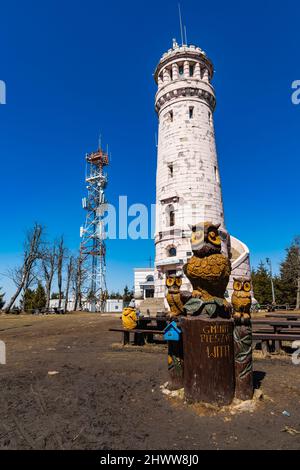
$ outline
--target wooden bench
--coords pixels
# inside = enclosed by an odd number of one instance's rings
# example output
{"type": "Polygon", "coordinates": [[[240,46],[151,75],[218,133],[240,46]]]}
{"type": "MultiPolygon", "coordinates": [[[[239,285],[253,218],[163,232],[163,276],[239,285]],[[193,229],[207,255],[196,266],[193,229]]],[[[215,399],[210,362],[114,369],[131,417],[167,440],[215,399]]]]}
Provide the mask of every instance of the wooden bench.
{"type": "Polygon", "coordinates": [[[297,318],[300,316],[291,314],[293,319],[289,320],[287,314],[275,314],[273,315],[268,315],[264,318],[256,319],[251,320],[253,332],[253,337],[261,341],[261,345],[263,353],[270,352],[270,341],[272,341],[272,347],[278,354],[282,349],[282,341],[292,341],[300,339],[300,322],[297,318]]]}
{"type": "Polygon", "coordinates": [[[268,318],[273,318],[271,319],[280,318],[284,318],[287,320],[300,320],[300,314],[294,313],[267,313],[265,316],[268,318]]]}
{"type": "Polygon", "coordinates": [[[114,328],[110,328],[109,331],[119,332],[123,333],[123,345],[125,345],[130,343],[130,333],[137,334],[141,334],[142,341],[141,341],[144,345],[145,341],[145,337],[149,337],[148,341],[151,342],[151,336],[153,339],[153,335],[163,335],[164,331],[163,330],[153,329],[140,329],[138,328],[134,329],[114,328]]]}
{"type": "Polygon", "coordinates": [[[270,340],[274,345],[275,352],[279,353],[282,349],[282,341],[286,341],[291,342],[300,340],[300,332],[296,334],[291,332],[292,333],[280,332],[275,334],[263,331],[262,332],[256,331],[252,335],[252,339],[254,342],[261,341],[261,345],[262,351],[265,354],[270,352],[270,340]]]}

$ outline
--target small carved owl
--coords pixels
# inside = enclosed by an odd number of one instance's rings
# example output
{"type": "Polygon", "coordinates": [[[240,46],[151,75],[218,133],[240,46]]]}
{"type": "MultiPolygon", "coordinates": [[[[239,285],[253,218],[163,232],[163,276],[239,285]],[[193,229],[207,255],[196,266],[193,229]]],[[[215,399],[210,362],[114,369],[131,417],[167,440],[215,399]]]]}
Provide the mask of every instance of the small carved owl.
{"type": "Polygon", "coordinates": [[[181,276],[173,275],[167,275],[166,280],[166,286],[168,291],[166,297],[168,303],[170,307],[170,317],[174,317],[184,313],[184,305],[187,300],[191,297],[191,293],[184,291],[180,291],[181,286],[182,284],[182,280],[181,276]]]}
{"type": "Polygon", "coordinates": [[[234,278],[233,287],[234,290],[232,296],[231,300],[233,308],[233,316],[235,319],[239,319],[243,318],[245,320],[250,320],[250,312],[252,300],[251,299],[251,277],[242,277],[240,278],[234,278]]]}
{"type": "Polygon", "coordinates": [[[219,231],[219,226],[207,221],[203,224],[199,224],[192,226],[191,244],[193,255],[182,269],[190,281],[193,287],[193,297],[198,297],[205,301],[208,301],[215,297],[223,299],[229,279],[231,270],[231,264],[227,256],[221,254],[221,237],[219,231]]]}

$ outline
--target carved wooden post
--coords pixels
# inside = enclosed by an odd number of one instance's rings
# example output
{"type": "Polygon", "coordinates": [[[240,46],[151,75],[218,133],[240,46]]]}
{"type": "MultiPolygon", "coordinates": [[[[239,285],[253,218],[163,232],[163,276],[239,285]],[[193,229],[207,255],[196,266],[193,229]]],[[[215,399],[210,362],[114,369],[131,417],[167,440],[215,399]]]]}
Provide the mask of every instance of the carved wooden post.
{"type": "Polygon", "coordinates": [[[168,341],[168,365],[169,379],[168,386],[169,390],[175,390],[183,388],[183,349],[182,334],[179,341],[168,341]]]}
{"type": "Polygon", "coordinates": [[[234,329],[234,341],[235,363],[235,384],[236,390],[235,394],[236,398],[243,400],[253,399],[253,381],[252,358],[252,329],[251,325],[247,325],[235,324],[234,329]]]}
{"type": "Polygon", "coordinates": [[[253,395],[253,381],[252,358],[252,330],[250,313],[252,300],[251,297],[251,277],[240,277],[238,278],[234,278],[232,299],[234,326],[235,371],[236,391],[236,398],[243,400],[252,399],[253,395]]]}
{"type": "Polygon", "coordinates": [[[198,316],[183,318],[181,325],[183,333],[184,371],[184,388],[186,400],[194,402],[201,401],[223,405],[230,404],[234,397],[235,382],[234,377],[234,355],[233,332],[233,321],[230,319],[213,318],[213,319],[198,316]]]}

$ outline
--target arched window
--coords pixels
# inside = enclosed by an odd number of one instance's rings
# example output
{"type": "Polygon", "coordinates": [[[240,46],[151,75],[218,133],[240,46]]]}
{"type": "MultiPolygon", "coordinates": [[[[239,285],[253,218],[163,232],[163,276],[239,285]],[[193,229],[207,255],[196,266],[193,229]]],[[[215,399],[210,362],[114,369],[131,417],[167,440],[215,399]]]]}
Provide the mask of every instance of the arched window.
{"type": "Polygon", "coordinates": [[[146,277],[146,281],[149,282],[153,282],[154,280],[154,279],[153,275],[149,275],[146,277]]]}
{"type": "Polygon", "coordinates": [[[171,210],[169,214],[169,224],[170,226],[174,226],[175,224],[175,214],[174,210],[171,210]]]}
{"type": "Polygon", "coordinates": [[[167,225],[170,226],[170,227],[175,225],[175,213],[174,206],[172,205],[168,205],[166,210],[167,214],[167,225]]]}
{"type": "Polygon", "coordinates": [[[173,247],[169,247],[168,250],[168,256],[171,257],[175,257],[177,253],[176,247],[172,246],[173,247]]]}
{"type": "Polygon", "coordinates": [[[166,209],[167,221],[167,226],[169,227],[173,227],[175,224],[175,213],[174,206],[171,204],[169,204],[166,209]]]}

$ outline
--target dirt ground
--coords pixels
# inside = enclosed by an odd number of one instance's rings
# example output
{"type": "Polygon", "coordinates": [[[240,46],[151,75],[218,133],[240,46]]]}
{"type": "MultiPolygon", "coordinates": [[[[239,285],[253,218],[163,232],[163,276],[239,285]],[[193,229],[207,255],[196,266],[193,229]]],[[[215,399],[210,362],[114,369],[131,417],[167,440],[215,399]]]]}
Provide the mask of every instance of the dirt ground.
{"type": "Polygon", "coordinates": [[[255,380],[266,396],[253,413],[246,412],[233,415],[224,413],[213,416],[199,416],[192,407],[180,402],[175,402],[162,394],[160,387],[167,379],[166,350],[162,345],[136,349],[116,345],[121,338],[119,333],[108,332],[109,328],[120,324],[120,319],[85,313],[81,314],[42,316],[0,316],[0,340],[5,341],[7,350],[7,365],[0,365],[0,449],[182,449],[300,449],[300,443],[300,403],[300,366],[293,365],[290,357],[255,359],[255,380]],[[284,409],[290,413],[289,417],[282,415],[284,409]]]}

